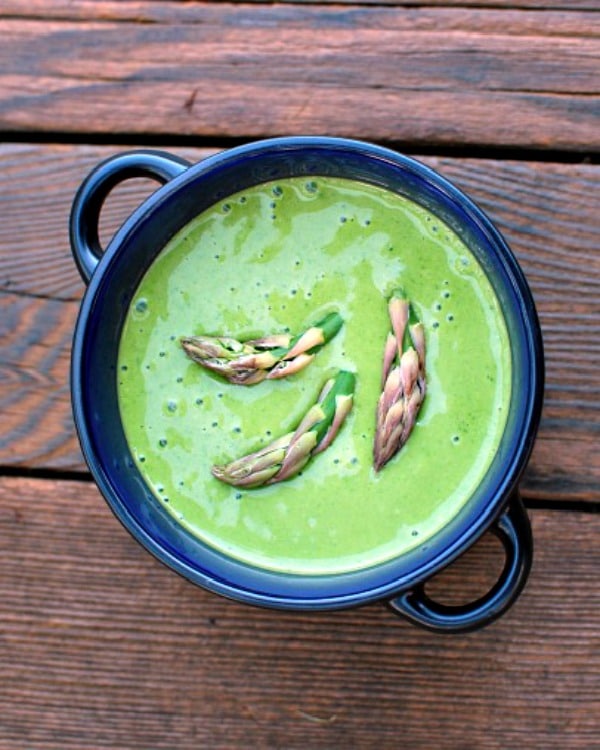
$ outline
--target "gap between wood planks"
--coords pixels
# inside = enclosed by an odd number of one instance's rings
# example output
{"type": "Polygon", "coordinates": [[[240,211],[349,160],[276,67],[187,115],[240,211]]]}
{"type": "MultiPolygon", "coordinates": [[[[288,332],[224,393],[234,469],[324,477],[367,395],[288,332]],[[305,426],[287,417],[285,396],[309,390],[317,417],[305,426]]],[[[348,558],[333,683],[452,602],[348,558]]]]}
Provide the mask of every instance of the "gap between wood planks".
{"type": "MultiPolygon", "coordinates": [[[[317,4],[316,0],[245,0],[236,4],[267,6],[282,5],[304,7],[308,5],[335,6],[351,8],[372,8],[377,6],[390,8],[401,7],[407,9],[436,9],[440,7],[447,9],[467,10],[536,11],[542,12],[553,11],[575,11],[600,12],[596,0],[553,0],[545,3],[541,0],[514,0],[511,4],[504,0],[320,0],[317,4]]],[[[59,8],[45,9],[45,15],[30,9],[23,11],[22,7],[14,6],[0,12],[0,18],[10,20],[29,20],[33,17],[39,21],[50,20],[77,21],[82,17],[67,6],[63,10],[59,8]]],[[[124,22],[131,22],[131,16],[108,15],[93,18],[95,22],[102,21],[107,23],[124,22]]],[[[134,20],[138,23],[154,24],[158,22],[150,18],[143,19],[137,15],[134,20]]],[[[211,0],[216,4],[223,0],[211,0]]],[[[229,0],[231,5],[237,3],[233,0],[229,0]]]]}
{"type": "MultiPolygon", "coordinates": [[[[171,147],[216,148],[223,150],[274,136],[216,137],[162,133],[137,134],[112,132],[104,134],[80,132],[37,132],[25,131],[0,131],[0,143],[22,143],[60,145],[100,145],[142,147],[171,147]]],[[[477,143],[463,144],[455,146],[440,144],[431,145],[418,141],[411,142],[378,140],[373,142],[396,151],[443,158],[462,158],[572,164],[600,164],[600,152],[592,151],[579,152],[562,150],[492,146],[477,143]]],[[[290,134],[280,134],[284,137],[290,134]]]]}

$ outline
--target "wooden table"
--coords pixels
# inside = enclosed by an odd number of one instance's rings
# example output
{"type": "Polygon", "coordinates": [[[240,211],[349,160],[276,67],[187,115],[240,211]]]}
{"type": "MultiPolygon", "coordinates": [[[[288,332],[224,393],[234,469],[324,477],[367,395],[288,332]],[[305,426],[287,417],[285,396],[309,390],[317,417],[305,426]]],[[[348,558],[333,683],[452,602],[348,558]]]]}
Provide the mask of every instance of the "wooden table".
{"type": "MultiPolygon", "coordinates": [[[[600,562],[599,359],[600,7],[597,0],[501,0],[239,3],[150,0],[0,0],[0,475],[0,748],[21,748],[399,748],[425,749],[600,748],[600,562]],[[282,614],[232,603],[195,587],[158,563],[122,529],[99,494],[82,460],[71,417],[68,376],[71,339],[83,286],[70,256],[66,223],[74,191],[93,165],[121,149],[156,145],[193,160],[254,138],[286,134],[326,134],[368,139],[417,156],[463,188],[487,211],[505,235],[529,278],[542,321],[547,363],[545,406],[537,444],[522,486],[535,534],[535,562],[526,590],[506,616],[482,632],[444,637],[417,629],[379,605],[328,614],[282,614]]],[[[430,585],[443,601],[462,601],[483,591],[496,576],[501,556],[489,537],[430,585]]],[[[106,204],[101,224],[104,241],[154,186],[138,179],[121,186],[106,204]]]]}

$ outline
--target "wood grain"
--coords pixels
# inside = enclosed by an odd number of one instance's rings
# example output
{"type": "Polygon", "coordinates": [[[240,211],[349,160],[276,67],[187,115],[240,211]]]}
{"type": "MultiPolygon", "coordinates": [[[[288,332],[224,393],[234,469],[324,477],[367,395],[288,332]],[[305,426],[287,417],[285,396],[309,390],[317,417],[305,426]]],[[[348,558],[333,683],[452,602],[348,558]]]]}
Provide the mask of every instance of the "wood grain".
{"type": "MultiPolygon", "coordinates": [[[[600,167],[591,165],[567,165],[484,160],[426,158],[427,163],[458,184],[477,200],[502,230],[522,264],[534,292],[544,333],[547,367],[545,406],[539,437],[522,485],[527,498],[597,502],[600,497],[600,468],[596,455],[600,426],[598,348],[600,329],[600,231],[597,201],[600,167]]],[[[83,286],[71,259],[66,228],[70,204],[76,188],[93,165],[119,149],[109,147],[10,145],[0,146],[0,211],[11,220],[0,224],[0,363],[0,410],[4,416],[0,442],[0,465],[23,468],[84,470],[70,415],[68,373],[71,339],[83,286]]],[[[104,241],[156,185],[134,180],[109,199],[103,218],[104,241]]],[[[208,150],[178,149],[177,153],[193,161],[207,156],[208,150]]]]}
{"type": "Polygon", "coordinates": [[[39,18],[40,5],[13,18],[8,3],[0,23],[0,130],[98,134],[126,133],[241,138],[294,133],[327,133],[430,146],[465,145],[594,151],[599,147],[598,14],[584,11],[546,11],[503,9],[353,5],[185,3],[164,2],[80,3],[59,3],[69,17],[39,18]]]}
{"type": "MultiPolygon", "coordinates": [[[[237,605],[193,586],[155,561],[121,528],[92,484],[0,478],[0,537],[4,540],[0,564],[0,612],[2,651],[0,666],[0,746],[12,749],[161,748],[372,748],[397,748],[399,742],[416,750],[471,748],[483,750],[529,747],[560,750],[595,747],[600,705],[600,644],[597,617],[600,602],[597,581],[600,517],[589,514],[537,511],[532,514],[536,548],[534,569],[522,597],[502,619],[485,630],[464,636],[437,636],[413,627],[378,605],[335,613],[280,613],[237,605]]],[[[436,594],[457,600],[487,584],[497,565],[495,545],[480,543],[459,566],[436,583],[436,594]]]]}

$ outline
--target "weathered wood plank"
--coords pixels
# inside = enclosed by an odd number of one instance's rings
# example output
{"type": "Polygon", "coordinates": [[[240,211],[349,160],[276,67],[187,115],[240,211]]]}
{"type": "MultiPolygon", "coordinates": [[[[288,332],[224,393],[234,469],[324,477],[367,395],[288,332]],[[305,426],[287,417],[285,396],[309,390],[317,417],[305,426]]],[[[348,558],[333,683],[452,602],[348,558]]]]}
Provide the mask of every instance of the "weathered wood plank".
{"type": "MultiPolygon", "coordinates": [[[[597,395],[600,385],[597,363],[600,320],[600,248],[597,200],[600,166],[426,158],[426,162],[467,190],[498,224],[521,261],[532,286],[544,332],[547,363],[547,388],[541,430],[523,485],[526,496],[558,500],[598,501],[600,494],[600,468],[596,456],[600,419],[597,395]]],[[[66,229],[70,203],[77,186],[94,164],[117,150],[111,147],[4,145],[0,150],[0,213],[11,220],[0,222],[0,332],[0,410],[4,416],[0,442],[0,465],[77,470],[84,468],[71,422],[68,383],[68,368],[71,338],[83,285],[71,260],[66,229]]],[[[154,186],[151,182],[133,181],[108,200],[103,222],[106,238],[154,186]]],[[[209,151],[189,149],[177,151],[193,161],[206,156],[209,151]]]]}
{"type": "Polygon", "coordinates": [[[598,14],[582,12],[444,8],[422,8],[297,4],[153,3],[117,6],[101,3],[93,16],[51,20],[0,18],[0,130],[106,134],[115,133],[191,135],[213,137],[251,137],[290,133],[331,133],[419,145],[488,145],[587,151],[599,148],[598,35],[595,31],[598,14]]]}
{"type": "MultiPolygon", "coordinates": [[[[597,586],[599,517],[592,514],[537,511],[532,514],[537,553],[532,574],[522,597],[504,617],[484,631],[463,636],[435,636],[394,617],[381,605],[334,613],[278,613],[239,605],[198,589],[157,563],[123,531],[91,484],[0,478],[0,613],[2,649],[0,664],[0,746],[18,750],[34,747],[38,750],[113,747],[168,749],[176,748],[367,748],[404,746],[422,750],[533,748],[583,750],[597,746],[600,672],[599,590],[597,586]]],[[[497,547],[484,542],[435,583],[436,595],[455,602],[483,589],[496,572],[497,547]]]]}

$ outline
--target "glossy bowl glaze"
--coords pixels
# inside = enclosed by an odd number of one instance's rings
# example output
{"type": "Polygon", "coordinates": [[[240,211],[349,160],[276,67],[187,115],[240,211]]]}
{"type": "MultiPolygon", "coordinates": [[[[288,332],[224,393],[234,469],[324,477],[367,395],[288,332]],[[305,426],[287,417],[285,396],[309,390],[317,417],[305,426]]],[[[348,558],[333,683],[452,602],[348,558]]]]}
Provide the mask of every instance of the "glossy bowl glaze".
{"type": "Polygon", "coordinates": [[[437,173],[413,159],[370,144],[345,139],[302,137],[261,141],[229,150],[193,165],[162,152],[137,151],[120,154],[99,165],[84,181],[74,201],[71,217],[71,242],[75,260],[88,285],[76,325],[72,358],[71,385],[74,417],[83,453],[98,486],[117,517],[142,545],[174,570],[207,589],[247,603],[289,609],[315,610],[355,606],[380,599],[413,621],[434,630],[452,632],[468,630],[489,623],[509,607],[521,591],[531,566],[532,542],[529,522],[518,493],[518,483],[530,455],[540,417],[543,389],[543,355],[541,335],[533,300],[523,273],[508,246],[485,214],[465,195],[437,173]],[[410,198],[444,221],[472,251],[487,274],[503,310],[510,340],[513,369],[512,393],[506,428],[497,454],[481,484],[456,517],[424,545],[384,563],[359,571],[333,575],[296,575],[277,573],[251,566],[220,553],[183,529],[155,498],[135,466],[125,436],[118,407],[116,365],[122,328],[131,300],[149,265],[172,237],[206,208],[243,189],[275,179],[316,175],[346,178],[369,183],[410,198]],[[466,550],[488,529],[497,535],[505,547],[506,561],[498,582],[481,599],[461,607],[446,607],[429,599],[424,590],[425,582],[466,550]],[[104,199],[116,184],[135,175],[156,179],[164,184],[133,213],[103,252],[98,239],[98,221],[104,199]]]}

